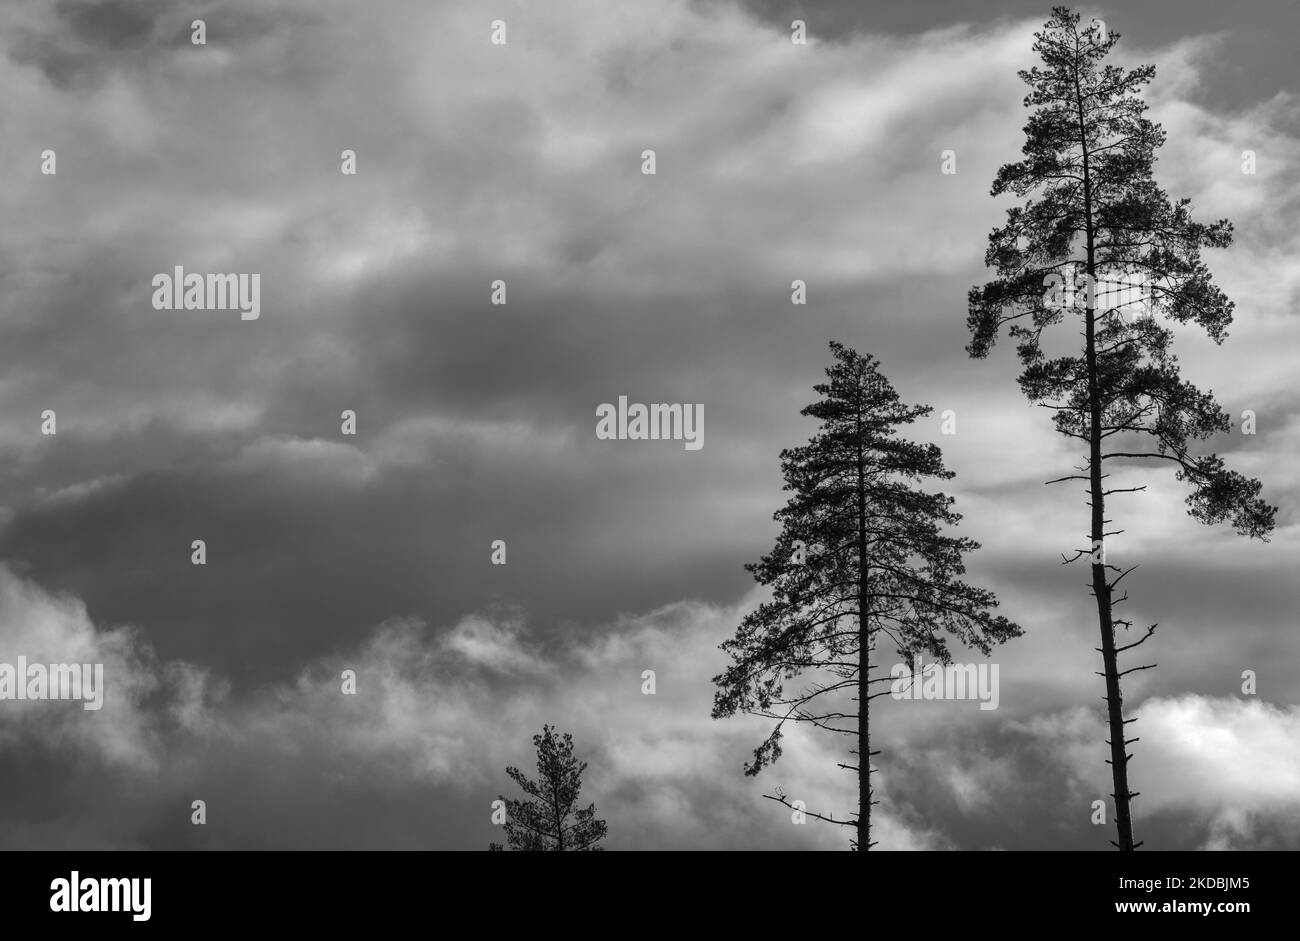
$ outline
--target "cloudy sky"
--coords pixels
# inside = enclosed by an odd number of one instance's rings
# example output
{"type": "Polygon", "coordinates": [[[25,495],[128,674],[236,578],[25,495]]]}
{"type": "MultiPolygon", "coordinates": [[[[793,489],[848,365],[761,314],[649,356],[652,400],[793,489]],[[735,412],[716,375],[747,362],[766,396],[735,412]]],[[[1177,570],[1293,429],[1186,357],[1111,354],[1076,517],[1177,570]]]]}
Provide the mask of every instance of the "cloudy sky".
{"type": "MultiPolygon", "coordinates": [[[[546,721],[573,732],[612,848],[846,848],[844,831],[791,818],[762,794],[775,788],[842,817],[855,795],[836,743],[795,733],[779,763],[754,780],[741,772],[766,723],[709,717],[719,645],[762,597],[742,566],[770,549],[783,496],[776,454],[814,430],[798,413],[828,363],[831,338],[875,355],[904,399],[937,409],[913,434],[943,446],[966,534],[984,543],[970,569],[1027,633],[998,651],[1001,704],[879,701],[881,848],[1106,848],[1114,828],[1091,825],[1091,803],[1109,793],[1093,611],[1082,568],[1058,564],[1087,526],[1082,494],[1044,485],[1078,460],[1018,390],[1010,348],[977,363],[965,356],[965,290],[983,279],[985,239],[1008,205],[987,195],[997,166],[1018,156],[1026,114],[1019,78],[1047,2],[577,2],[6,0],[0,4],[0,398],[0,659],[105,663],[106,706],[0,701],[0,846],[8,848],[486,848],[507,763],[531,767],[530,738],[546,721]],[[633,401],[704,403],[704,446],[596,439],[595,408],[623,394],[633,401]],[[153,309],[151,278],[180,264],[189,271],[261,273],[261,312],[153,309]],[[808,21],[809,44],[789,41],[794,18],[808,21]],[[807,281],[808,305],[790,304],[792,280],[807,281]],[[344,669],[358,672],[357,696],[339,692],[344,669]],[[203,17],[207,45],[190,43],[190,21],[203,17]],[[491,20],[506,20],[507,44],[490,43],[491,20]],[[956,412],[957,434],[940,435],[941,410],[956,412]],[[956,151],[957,174],[940,174],[941,151],[956,151]],[[191,565],[192,540],[206,541],[207,565],[191,565]],[[344,409],[357,412],[357,435],[340,434],[344,409]],[[356,151],[357,174],[339,172],[343,149],[356,151]],[[507,304],[489,303],[494,280],[508,283],[507,304]],[[190,825],[196,799],[207,801],[208,824],[190,825]],[[656,151],[657,174],[642,175],[642,150],[656,151]],[[57,174],[41,174],[42,151],[56,151],[57,174]],[[642,671],[656,671],[657,694],[642,695],[642,671]],[[508,544],[507,565],[489,561],[496,539],[508,544]]],[[[1161,626],[1149,649],[1160,668],[1130,676],[1124,689],[1141,737],[1131,768],[1138,838],[1154,848],[1300,848],[1300,635],[1295,627],[1300,396],[1292,381],[1300,324],[1300,102],[1293,48],[1296,2],[1168,2],[1080,10],[1123,35],[1117,57],[1158,66],[1147,100],[1169,135],[1156,178],[1206,219],[1232,218],[1238,241],[1207,260],[1238,312],[1224,347],[1180,332],[1183,370],[1234,414],[1254,409],[1259,433],[1213,442],[1280,507],[1274,540],[1259,545],[1191,521],[1171,473],[1152,468],[1147,493],[1116,499],[1109,561],[1142,567],[1128,578],[1132,619],[1161,626]],[[1241,694],[1242,671],[1257,671],[1258,695],[1241,694]],[[1242,150],[1257,152],[1258,173],[1240,173],[1242,150]]]]}

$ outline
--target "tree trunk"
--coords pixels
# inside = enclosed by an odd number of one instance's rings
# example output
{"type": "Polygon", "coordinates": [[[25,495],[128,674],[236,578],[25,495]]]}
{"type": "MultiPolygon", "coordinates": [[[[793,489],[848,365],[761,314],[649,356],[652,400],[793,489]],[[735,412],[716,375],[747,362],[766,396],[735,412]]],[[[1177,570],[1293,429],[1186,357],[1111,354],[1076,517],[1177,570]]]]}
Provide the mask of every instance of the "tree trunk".
{"type": "Polygon", "coordinates": [[[1102,463],[1101,401],[1098,386],[1095,331],[1096,301],[1095,231],[1093,216],[1088,140],[1083,116],[1082,93],[1076,77],[1075,87],[1078,105],[1080,138],[1083,172],[1084,213],[1086,248],[1087,300],[1085,314],[1085,344],[1089,415],[1089,483],[1091,512],[1092,588],[1097,608],[1106,690],[1106,697],[1113,783],[1113,794],[1119,850],[1134,851],[1128,782],[1125,731],[1112,612],[1111,588],[1107,577],[1104,555],[1105,526],[1102,463]]]}
{"type": "Polygon", "coordinates": [[[1107,576],[1103,555],[1098,559],[1098,551],[1104,544],[1104,500],[1101,469],[1100,410],[1094,375],[1095,349],[1093,310],[1087,312],[1086,337],[1089,366],[1089,390],[1091,421],[1090,442],[1090,476],[1092,559],[1092,590],[1096,600],[1105,678],[1109,734],[1114,791],[1113,795],[1119,848],[1123,851],[1134,850],[1130,810],[1130,794],[1127,778],[1127,757],[1122,703],[1112,613],[1111,589],[1107,576]]]}
{"type": "Polygon", "coordinates": [[[858,587],[859,657],[857,684],[858,706],[858,802],[859,806],[857,826],[858,851],[864,852],[870,849],[870,812],[872,796],[870,776],[869,694],[870,646],[865,491],[865,456],[861,441],[861,408],[859,407],[859,442],[857,451],[858,529],[857,535],[859,564],[858,587]]]}

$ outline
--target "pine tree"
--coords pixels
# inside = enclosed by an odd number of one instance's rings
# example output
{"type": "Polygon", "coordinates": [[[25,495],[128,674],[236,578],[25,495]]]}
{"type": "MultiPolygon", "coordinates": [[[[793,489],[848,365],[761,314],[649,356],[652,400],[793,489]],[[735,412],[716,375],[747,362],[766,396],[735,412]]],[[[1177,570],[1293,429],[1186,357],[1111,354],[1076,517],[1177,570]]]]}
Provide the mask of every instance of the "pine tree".
{"type": "Polygon", "coordinates": [[[1173,330],[1154,315],[1179,324],[1195,323],[1220,344],[1232,319],[1233,305],[1213,282],[1199,252],[1230,245],[1233,227],[1224,219],[1208,225],[1193,222],[1188,198],[1173,202],[1152,178],[1156,152],[1166,139],[1162,128],[1147,118],[1141,92],[1155,75],[1151,64],[1129,70],[1103,62],[1120,36],[1096,24],[1081,29],[1079,15],[1057,6],[1032,46],[1043,64],[1019,73],[1031,90],[1023,102],[1031,111],[1022,158],[999,169],[991,194],[1014,193],[1022,202],[1008,210],[1006,224],[992,231],[985,260],[998,277],[969,293],[970,355],[985,358],[1005,324],[1023,367],[1018,383],[1030,401],[1053,410],[1057,431],[1079,442],[1083,457],[1077,472],[1048,482],[1086,481],[1090,513],[1089,544],[1064,560],[1089,559],[1100,634],[1119,850],[1134,850],[1129,781],[1126,727],[1136,719],[1124,719],[1120,678],[1154,663],[1119,670],[1118,656],[1151,638],[1155,624],[1136,640],[1117,643],[1116,627],[1131,630],[1133,622],[1114,616],[1116,584],[1131,571],[1105,562],[1105,539],[1124,530],[1107,529],[1106,497],[1146,488],[1107,486],[1108,469],[1148,460],[1173,463],[1177,479],[1190,485],[1189,514],[1203,523],[1230,522],[1240,534],[1264,539],[1273,527],[1275,509],[1259,498],[1260,483],[1228,469],[1217,455],[1193,456],[1188,443],[1231,430],[1231,421],[1212,396],[1182,379],[1171,346],[1173,330]],[[1076,319],[1083,341],[1076,353],[1050,358],[1040,345],[1048,328],[1076,319]]]}
{"type": "MultiPolygon", "coordinates": [[[[777,720],[744,769],[752,776],[781,756],[783,726],[792,720],[852,739],[857,763],[839,765],[857,775],[857,811],[843,817],[808,811],[807,816],[854,829],[853,848],[869,850],[872,795],[869,702],[890,689],[872,691],[872,684],[890,683],[890,676],[872,677],[871,653],[883,633],[912,672],[921,653],[938,663],[950,664],[949,636],[987,656],[992,646],[1022,632],[1016,624],[990,613],[997,603],[992,593],[963,583],[964,555],[979,546],[971,540],[947,535],[941,529],[959,522],[951,496],[919,489],[923,479],[950,479],[937,445],[912,443],[897,436],[896,429],[932,412],[929,407],[904,405],[872,359],[832,341],[833,364],[827,371],[829,382],[813,387],[821,398],[800,413],[820,420],[820,428],[807,445],[780,452],[788,502],[774,517],[782,526],[774,551],[746,567],[773,595],[743,620],[734,637],[720,646],[732,658],[728,670],[716,677],[715,719],[746,712],[777,720]],[[786,691],[785,682],[798,677],[807,682],[796,691],[786,691]]],[[[783,792],[768,797],[793,808],[783,792]]]]}
{"type": "MultiPolygon", "coordinates": [[[[595,803],[583,808],[576,807],[582,778],[587,765],[574,757],[572,737],[568,732],[559,737],[551,726],[545,725],[542,733],[533,737],[537,758],[537,780],[530,779],[516,767],[507,767],[507,774],[530,799],[512,800],[501,797],[506,807],[505,830],[509,849],[519,851],[585,851],[603,849],[598,844],[607,834],[606,822],[595,819],[595,803]]],[[[502,844],[492,844],[490,850],[503,850],[502,844]]]]}

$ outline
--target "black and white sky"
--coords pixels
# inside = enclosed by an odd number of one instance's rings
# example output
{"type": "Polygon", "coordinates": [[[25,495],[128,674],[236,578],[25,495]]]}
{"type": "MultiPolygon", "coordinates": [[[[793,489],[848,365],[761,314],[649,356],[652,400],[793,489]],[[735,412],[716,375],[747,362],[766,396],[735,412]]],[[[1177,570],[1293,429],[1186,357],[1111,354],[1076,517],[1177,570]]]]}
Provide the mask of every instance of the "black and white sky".
{"type": "MultiPolygon", "coordinates": [[[[741,770],[767,723],[709,717],[720,644],[762,596],[742,566],[770,549],[783,496],[777,454],[814,430],[799,414],[828,363],[832,338],[875,356],[904,399],[937,409],[909,433],[943,446],[965,533],[983,543],[970,568],[1027,632],[998,651],[1001,703],[881,701],[878,840],[890,849],[1106,849],[1111,830],[1091,824],[1091,803],[1109,793],[1093,613],[1082,568],[1059,564],[1087,526],[1082,492],[1042,482],[1069,473],[1078,457],[1018,390],[1010,346],[979,362],[964,353],[966,289],[985,278],[985,240],[1009,203],[988,196],[996,167],[1019,156],[1032,34],[1050,13],[1044,2],[578,2],[3,0],[0,24],[0,657],[105,663],[106,705],[0,702],[0,846],[7,848],[483,848],[500,834],[489,818],[508,763],[531,767],[530,738],[547,721],[573,733],[612,849],[845,848],[844,832],[806,824],[761,796],[773,788],[843,814],[855,793],[834,742],[794,732],[778,765],[750,779],[741,770]],[[703,403],[705,445],[596,439],[595,408],[623,394],[633,401],[703,403]],[[190,271],[261,273],[261,314],[153,309],[151,277],[179,265],[190,271]],[[358,671],[358,695],[340,695],[342,670],[358,671]],[[790,42],[791,20],[807,20],[809,44],[790,42]],[[491,20],[507,21],[507,44],[489,42],[491,20]],[[807,282],[807,305],[790,304],[792,280],[807,282]],[[207,565],[191,565],[192,540],[206,540],[207,565]],[[357,412],[357,435],[339,433],[344,409],[357,412]],[[494,280],[508,283],[508,303],[489,304],[494,280]],[[940,435],[942,410],[956,412],[957,434],[940,435]],[[202,17],[208,43],[192,45],[190,21],[202,17]],[[207,802],[208,824],[190,825],[195,799],[207,802]],[[340,173],[342,150],[357,152],[357,174],[340,173]],[[57,152],[57,175],[41,174],[43,150],[57,152]],[[496,539],[508,544],[507,565],[489,563],[496,539]],[[642,175],[642,150],[656,151],[657,174],[642,175]],[[958,172],[941,175],[940,153],[952,149],[958,172]],[[657,694],[642,695],[642,671],[655,670],[657,694]],[[45,410],[57,413],[57,435],[40,433],[45,410]]],[[[1206,219],[1231,218],[1237,244],[1206,259],[1238,311],[1224,346],[1180,331],[1181,366],[1233,414],[1255,410],[1258,433],[1213,442],[1280,507],[1274,540],[1260,545],[1190,520],[1171,472],[1142,469],[1149,490],[1116,501],[1109,560],[1132,565],[1129,617],[1162,625],[1153,643],[1158,669],[1129,677],[1125,700],[1142,719],[1132,767],[1138,837],[1159,848],[1300,848],[1300,634],[1297,630],[1300,284],[1300,116],[1297,2],[1151,2],[1081,8],[1123,35],[1116,56],[1158,66],[1147,100],[1168,133],[1156,179],[1206,219]],[[1242,695],[1242,671],[1257,672],[1258,695],[1242,695]]]]}

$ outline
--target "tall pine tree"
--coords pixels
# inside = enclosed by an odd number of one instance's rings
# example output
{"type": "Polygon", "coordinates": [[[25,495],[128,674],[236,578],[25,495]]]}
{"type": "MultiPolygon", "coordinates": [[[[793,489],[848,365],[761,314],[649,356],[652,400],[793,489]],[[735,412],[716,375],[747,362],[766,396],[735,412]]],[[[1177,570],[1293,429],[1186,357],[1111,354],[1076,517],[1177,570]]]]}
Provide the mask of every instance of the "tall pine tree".
{"type": "MultiPolygon", "coordinates": [[[[568,732],[559,736],[551,726],[545,725],[542,733],[533,737],[537,755],[537,780],[531,779],[516,767],[507,767],[507,773],[529,799],[519,800],[500,798],[506,805],[505,832],[509,849],[519,851],[586,851],[603,849],[598,844],[607,834],[607,823],[595,818],[595,804],[582,808],[577,805],[582,776],[588,764],[574,757],[572,737],[568,732]]],[[[490,850],[503,850],[502,844],[491,844],[490,850]]]]}
{"type": "Polygon", "coordinates": [[[1231,421],[1212,396],[1182,379],[1171,346],[1173,334],[1166,322],[1197,325],[1220,344],[1232,319],[1233,305],[1212,281],[1200,250],[1229,246],[1233,227],[1224,219],[1208,225],[1193,221],[1188,198],[1173,203],[1152,177],[1157,150],[1166,141],[1162,128],[1148,119],[1141,94],[1156,72],[1149,64],[1129,70],[1104,62],[1120,36],[1095,23],[1081,29],[1079,15],[1057,6],[1033,45],[1043,64],[1019,73],[1031,90],[1023,102],[1031,110],[1021,160],[1000,167],[991,194],[1012,193],[1021,200],[990,235],[986,261],[998,277],[969,293],[970,355],[986,357],[1004,325],[1017,345],[1021,388],[1031,401],[1053,410],[1057,431],[1078,442],[1083,459],[1076,472],[1049,482],[1084,480],[1090,512],[1089,542],[1065,562],[1089,559],[1100,637],[1119,850],[1135,850],[1130,803],[1128,740],[1121,693],[1121,678],[1152,663],[1120,670],[1119,655],[1152,637],[1153,624],[1137,639],[1117,638],[1116,627],[1129,631],[1133,622],[1114,616],[1116,584],[1129,573],[1105,561],[1105,539],[1123,530],[1108,529],[1107,496],[1146,488],[1108,485],[1109,469],[1149,461],[1173,464],[1177,479],[1190,485],[1189,514],[1203,523],[1229,522],[1243,535],[1264,539],[1273,526],[1275,509],[1259,498],[1261,484],[1226,468],[1219,456],[1191,454],[1190,443],[1232,429],[1231,421]],[[1068,355],[1049,356],[1042,347],[1043,334],[1066,321],[1083,336],[1081,347],[1068,355]]]}
{"type": "MultiPolygon", "coordinates": [[[[773,595],[743,620],[735,636],[720,647],[732,658],[727,670],[715,678],[714,718],[748,712],[776,720],[745,770],[751,776],[780,757],[783,726],[798,721],[852,739],[856,763],[839,765],[857,775],[857,810],[843,817],[809,811],[812,818],[854,828],[853,847],[869,850],[872,790],[869,703],[890,689],[872,691],[872,684],[890,683],[890,676],[872,677],[871,654],[883,634],[913,671],[921,654],[940,664],[951,663],[950,637],[988,656],[993,645],[1021,633],[1019,626],[991,612],[997,603],[992,593],[963,583],[964,555],[978,544],[943,532],[960,519],[946,494],[921,490],[921,481],[950,479],[937,445],[912,443],[897,436],[897,428],[931,413],[930,407],[904,405],[872,359],[832,341],[833,365],[827,370],[828,382],[813,387],[821,398],[801,411],[822,423],[809,444],[780,452],[789,501],[774,517],[782,526],[774,551],[747,568],[773,595]],[[786,682],[797,677],[803,681],[798,689],[786,691],[786,682]]],[[[770,798],[793,807],[783,793],[770,798]]]]}

